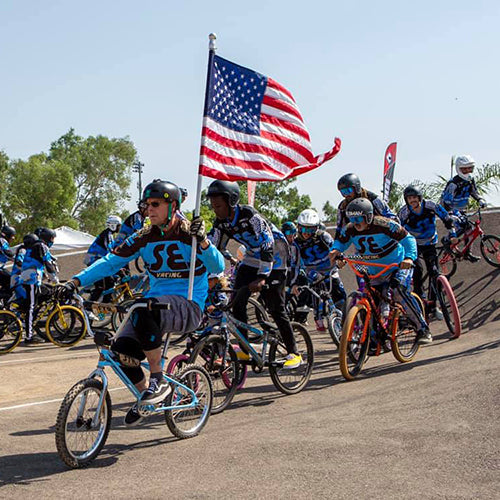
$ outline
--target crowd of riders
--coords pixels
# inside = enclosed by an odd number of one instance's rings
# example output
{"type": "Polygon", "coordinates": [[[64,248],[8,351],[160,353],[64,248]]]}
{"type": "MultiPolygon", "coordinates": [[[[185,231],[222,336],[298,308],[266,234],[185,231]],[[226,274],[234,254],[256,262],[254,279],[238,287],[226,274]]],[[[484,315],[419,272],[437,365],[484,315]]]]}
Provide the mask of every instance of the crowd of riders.
{"type": "MultiPolygon", "coordinates": [[[[439,204],[425,199],[417,186],[408,186],[404,191],[404,206],[396,215],[377,194],[364,189],[357,174],[349,173],[340,177],[337,187],[343,199],[338,207],[334,237],[327,232],[315,210],[307,209],[301,212],[296,221],[287,221],[278,229],[253,207],[240,203],[240,189],[236,182],[214,180],[206,192],[216,219],[208,235],[203,220],[199,217],[190,222],[183,213],[181,206],[188,192],[172,182],[156,179],[145,188],[137,210],[122,221],[116,214],[107,217],[106,226],[89,248],[84,263],[89,266],[65,285],[71,291],[78,287],[94,285],[91,300],[107,300],[103,292],[111,288],[118,273],[128,272],[128,263],[140,256],[144,262],[151,283],[147,296],[171,304],[171,309],[157,312],[140,309],[115,341],[115,349],[140,359],[147,357],[152,369],[148,385],[140,369],[129,374],[148,401],[162,400],[169,389],[161,379],[159,367],[159,348],[162,337],[169,329],[178,332],[193,330],[200,323],[207,299],[208,279],[223,274],[224,258],[236,261],[226,247],[231,239],[246,249],[237,267],[232,287],[239,291],[233,303],[234,317],[247,322],[247,301],[252,293],[259,292],[278,328],[287,350],[283,368],[294,369],[303,362],[296,345],[286,306],[286,290],[297,296],[296,321],[306,322],[312,298],[301,290],[301,283],[313,284],[327,276],[331,279],[331,298],[340,311],[345,307],[346,293],[338,271],[343,265],[342,255],[351,247],[356,255],[376,263],[398,265],[398,270],[385,273],[374,281],[373,286],[389,288],[405,307],[418,332],[418,343],[425,344],[433,341],[429,328],[415,299],[410,292],[412,286],[419,296],[423,294],[423,261],[429,274],[438,273],[436,216],[441,219],[448,231],[448,241],[452,243],[466,231],[465,211],[470,197],[476,199],[482,208],[486,203],[479,195],[472,175],[475,164],[471,156],[459,156],[455,162],[456,175],[447,183],[439,204]],[[188,299],[189,264],[193,237],[197,246],[193,299],[188,299]]],[[[41,228],[25,236],[15,251],[10,247],[17,234],[12,226],[3,225],[0,236],[0,285],[4,299],[7,295],[25,311],[26,344],[34,343],[33,312],[44,276],[57,283],[57,262],[50,252],[55,236],[53,229],[41,228]],[[4,267],[10,261],[13,265],[11,273],[4,267]]],[[[321,317],[314,315],[316,330],[326,330],[321,317]]],[[[134,421],[140,417],[132,407],[127,420],[134,421]]],[[[239,359],[248,358],[248,353],[238,351],[239,359]]],[[[472,261],[479,259],[470,253],[466,256],[472,261]]]]}

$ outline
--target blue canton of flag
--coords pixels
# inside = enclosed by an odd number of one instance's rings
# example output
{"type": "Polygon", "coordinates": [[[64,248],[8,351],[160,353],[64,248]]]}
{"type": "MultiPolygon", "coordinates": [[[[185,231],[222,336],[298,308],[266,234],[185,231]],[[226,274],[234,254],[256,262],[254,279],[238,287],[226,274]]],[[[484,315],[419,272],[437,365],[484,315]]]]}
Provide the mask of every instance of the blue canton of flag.
{"type": "Polygon", "coordinates": [[[208,105],[207,115],[220,124],[235,131],[255,135],[260,135],[260,118],[262,102],[267,83],[267,77],[256,72],[233,63],[218,56],[214,56],[214,66],[209,84],[208,105]]]}

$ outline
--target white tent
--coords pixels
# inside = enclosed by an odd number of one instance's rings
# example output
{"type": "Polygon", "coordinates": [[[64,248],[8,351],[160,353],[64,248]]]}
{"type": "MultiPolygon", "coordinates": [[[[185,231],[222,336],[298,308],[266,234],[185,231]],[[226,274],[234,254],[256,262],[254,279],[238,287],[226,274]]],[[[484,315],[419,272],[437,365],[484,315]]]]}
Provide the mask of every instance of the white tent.
{"type": "Polygon", "coordinates": [[[64,226],[55,229],[56,235],[53,246],[51,247],[51,251],[58,251],[76,249],[86,249],[94,241],[95,237],[87,233],[83,232],[64,226]]]}

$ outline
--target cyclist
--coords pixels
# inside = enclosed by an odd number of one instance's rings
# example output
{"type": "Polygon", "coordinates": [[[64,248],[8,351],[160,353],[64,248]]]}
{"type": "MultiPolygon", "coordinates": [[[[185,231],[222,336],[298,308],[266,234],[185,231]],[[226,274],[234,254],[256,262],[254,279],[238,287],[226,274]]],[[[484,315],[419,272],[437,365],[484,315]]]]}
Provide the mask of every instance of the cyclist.
{"type": "Polygon", "coordinates": [[[26,293],[23,286],[21,278],[22,266],[27,249],[32,247],[35,242],[39,239],[37,235],[33,233],[29,233],[23,237],[23,243],[17,247],[14,258],[11,276],[10,286],[13,293],[12,301],[18,304],[22,304],[26,299],[26,293]]]}
{"type": "Polygon", "coordinates": [[[366,198],[372,203],[374,210],[374,215],[381,216],[397,221],[397,215],[393,213],[387,203],[380,199],[377,194],[367,190],[361,187],[361,183],[359,177],[353,173],[347,173],[338,179],[337,187],[344,199],[338,206],[335,239],[339,236],[341,230],[348,222],[346,215],[346,208],[349,203],[355,199],[360,198],[366,198]]]}
{"type": "Polygon", "coordinates": [[[297,231],[296,225],[290,221],[282,223],[281,231],[284,235],[289,245],[289,263],[287,271],[287,286],[293,287],[298,277],[301,265],[300,251],[296,241],[297,231]]]}
{"type": "MultiPolygon", "coordinates": [[[[234,316],[241,321],[247,322],[247,307],[248,299],[252,292],[260,292],[269,311],[277,325],[288,352],[284,365],[284,369],[292,369],[300,366],[302,359],[298,352],[292,328],[285,307],[286,270],[288,265],[288,246],[282,233],[275,228],[274,232],[268,221],[252,207],[239,204],[240,188],[236,182],[216,180],[209,185],[207,195],[217,218],[209,235],[212,242],[223,251],[231,238],[246,246],[245,256],[237,269],[234,285],[234,289],[243,289],[235,297],[233,309],[234,316]]],[[[247,353],[241,351],[238,355],[239,359],[250,359],[247,353]]]]}
{"type": "MultiPolygon", "coordinates": [[[[115,215],[110,215],[106,221],[106,227],[96,238],[90,246],[84,259],[84,263],[90,266],[95,262],[109,253],[113,247],[114,237],[120,229],[121,225],[121,218],[115,215]]],[[[115,283],[115,277],[106,276],[105,278],[96,282],[92,291],[89,297],[90,301],[98,301],[104,291],[111,289],[115,283]]],[[[106,303],[112,301],[112,297],[109,293],[102,296],[102,302],[106,303]]]]}
{"type": "MultiPolygon", "coordinates": [[[[168,332],[193,332],[200,324],[208,290],[208,273],[221,273],[224,269],[223,257],[210,242],[207,237],[203,220],[199,217],[190,223],[180,211],[182,193],[176,184],[156,178],[145,187],[142,199],[152,224],[129,236],[123,244],[78,274],[66,285],[71,293],[76,286],[87,286],[100,279],[114,274],[126,264],[139,256],[144,260],[149,277],[150,287],[145,296],[170,305],[169,309],[150,311],[145,308],[137,309],[113,343],[113,351],[138,359],[148,358],[151,373],[148,387],[141,367],[125,366],[124,371],[142,394],[141,399],[142,404],[153,404],[163,401],[171,389],[163,377],[161,366],[161,345],[163,336],[168,332]],[[192,237],[197,239],[197,255],[194,281],[193,300],[188,300],[188,284],[192,237]]],[[[135,403],[125,415],[125,425],[134,425],[142,419],[135,403]]]]}
{"type": "Polygon", "coordinates": [[[5,292],[8,292],[10,288],[10,274],[4,267],[8,261],[13,261],[14,257],[14,253],[10,246],[14,239],[16,234],[16,232],[14,228],[5,224],[0,231],[0,289],[5,292]]]}
{"type": "MultiPolygon", "coordinates": [[[[121,244],[133,233],[142,229],[147,209],[140,201],[138,204],[138,210],[130,214],[119,227],[119,231],[109,244],[109,247],[112,249],[117,247],[121,244]]],[[[109,216],[107,222],[107,229],[111,230],[111,226],[114,227],[115,223],[108,224],[111,218],[117,217],[119,219],[117,216],[109,216]]]]}
{"type": "MultiPolygon", "coordinates": [[[[306,209],[299,214],[297,221],[298,229],[298,235],[296,239],[296,243],[299,249],[301,260],[310,281],[313,282],[327,275],[330,275],[331,285],[331,294],[337,308],[341,310],[346,299],[346,293],[336,265],[332,265],[329,258],[329,254],[333,249],[334,239],[325,231],[319,229],[320,225],[320,221],[318,213],[312,209],[306,209]]],[[[298,309],[302,308],[309,303],[311,299],[310,294],[305,291],[299,297],[297,307],[298,309]]],[[[318,312],[315,307],[315,316],[316,329],[319,331],[325,331],[326,329],[322,318],[318,316],[318,312]]]]}
{"type": "MultiPolygon", "coordinates": [[[[410,234],[398,222],[379,216],[374,216],[374,209],[372,203],[367,198],[359,198],[350,202],[346,209],[346,215],[349,220],[334,243],[334,249],[329,256],[334,262],[348,248],[353,244],[358,253],[376,263],[387,264],[395,263],[400,265],[396,273],[390,270],[372,282],[376,286],[382,288],[388,285],[393,292],[394,298],[402,303],[409,318],[416,325],[419,344],[427,344],[433,341],[427,324],[416,300],[410,293],[413,261],[417,259],[417,247],[415,238],[410,234]]],[[[379,272],[378,268],[367,267],[368,274],[373,274],[379,272]]]]}
{"type": "Polygon", "coordinates": [[[57,263],[57,259],[50,253],[50,249],[53,245],[57,233],[53,230],[45,227],[39,227],[33,232],[40,240],[44,241],[48,248],[51,261],[52,261],[55,272],[46,274],[49,281],[58,285],[59,281],[57,274],[59,270],[57,263]]]}
{"type": "MultiPolygon", "coordinates": [[[[475,162],[473,158],[467,154],[463,156],[458,156],[455,161],[456,176],[449,180],[441,196],[440,203],[450,214],[455,224],[457,231],[457,237],[465,233],[469,226],[469,222],[465,214],[471,195],[479,204],[480,208],[486,207],[486,203],[479,193],[472,175],[475,167],[475,162]]],[[[477,262],[481,258],[472,254],[469,249],[465,256],[470,262],[477,262]]],[[[464,243],[467,244],[468,239],[464,236],[464,243]]]]}
{"type": "MultiPolygon", "coordinates": [[[[440,218],[449,232],[449,237],[452,242],[456,242],[456,236],[453,221],[447,212],[442,206],[431,201],[423,199],[422,193],[418,187],[410,185],[405,188],[404,193],[405,206],[402,207],[398,214],[401,225],[416,239],[418,257],[415,262],[413,281],[414,290],[420,297],[424,297],[423,282],[423,268],[421,260],[425,262],[428,274],[433,277],[439,275],[439,267],[436,246],[438,239],[436,223],[436,216],[440,218]]],[[[441,315],[438,308],[434,306],[434,310],[428,311],[432,314],[435,313],[439,320],[441,315]]],[[[435,305],[435,297],[429,295],[428,300],[435,305]]]]}
{"type": "Polygon", "coordinates": [[[44,240],[36,235],[29,235],[22,240],[31,246],[26,246],[24,257],[21,265],[20,282],[22,284],[25,294],[24,308],[26,313],[25,318],[25,345],[36,343],[44,342],[44,340],[33,334],[33,321],[34,311],[36,307],[39,293],[45,271],[51,275],[57,275],[57,270],[49,250],[49,246],[52,246],[56,233],[52,229],[44,228],[44,240]]]}

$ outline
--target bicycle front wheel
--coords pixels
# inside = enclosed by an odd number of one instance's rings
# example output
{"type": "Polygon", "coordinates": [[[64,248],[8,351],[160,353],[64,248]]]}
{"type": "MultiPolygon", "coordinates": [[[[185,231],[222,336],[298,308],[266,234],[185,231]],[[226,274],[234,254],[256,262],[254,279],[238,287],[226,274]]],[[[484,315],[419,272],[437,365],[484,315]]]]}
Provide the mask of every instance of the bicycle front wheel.
{"type": "MultiPolygon", "coordinates": [[[[401,363],[405,363],[411,361],[415,356],[419,349],[417,328],[401,311],[397,311],[392,320],[390,328],[391,336],[391,346],[394,357],[401,363]]],[[[411,294],[417,301],[423,317],[425,317],[425,308],[422,300],[416,293],[412,292],[411,294]]]]}
{"type": "Polygon", "coordinates": [[[283,393],[288,395],[297,393],[303,390],[307,384],[311,376],[314,360],[314,351],[312,342],[309,334],[306,328],[299,323],[291,322],[292,327],[297,347],[297,352],[302,356],[302,362],[298,367],[290,369],[285,369],[283,365],[287,351],[282,341],[277,341],[272,343],[269,350],[269,372],[273,383],[278,390],[283,393]]]}
{"type": "Polygon", "coordinates": [[[67,347],[75,345],[83,339],[87,332],[84,316],[80,309],[73,306],[65,305],[63,306],[57,306],[48,316],[46,324],[46,334],[48,339],[54,344],[61,347],[67,347]]]}
{"type": "Polygon", "coordinates": [[[449,282],[445,276],[438,276],[436,280],[436,295],[442,311],[443,317],[452,336],[452,338],[458,338],[461,334],[461,322],[459,310],[455,295],[449,282]]]}
{"type": "Polygon", "coordinates": [[[21,341],[23,329],[21,322],[13,312],[6,310],[2,310],[0,313],[0,354],[5,354],[12,351],[21,341]]]}
{"type": "Polygon", "coordinates": [[[96,415],[98,405],[103,389],[102,383],[95,379],[85,379],[74,385],[66,395],[61,404],[57,417],[55,428],[55,437],[57,450],[60,458],[71,468],[78,468],[86,466],[97,457],[104,445],[110,430],[112,409],[110,396],[107,392],[99,413],[96,415]]]}
{"type": "Polygon", "coordinates": [[[334,306],[327,302],[325,305],[326,318],[328,330],[331,337],[336,346],[339,348],[342,331],[342,325],[343,319],[342,312],[334,306]]]}
{"type": "Polygon", "coordinates": [[[217,335],[211,335],[198,342],[195,346],[189,359],[189,363],[201,366],[207,370],[211,378],[213,391],[212,414],[221,413],[231,402],[236,392],[239,381],[239,365],[236,354],[230,343],[229,345],[224,337],[217,335]]]}
{"type": "Polygon", "coordinates": [[[206,424],[211,413],[212,399],[212,385],[210,376],[204,368],[194,365],[186,365],[176,378],[176,379],[195,393],[197,400],[197,404],[190,408],[175,408],[176,406],[189,405],[192,401],[192,395],[183,387],[172,383],[173,389],[166,399],[164,404],[175,407],[164,412],[166,423],[172,433],[177,437],[181,439],[189,438],[198,435],[206,424]]]}
{"type": "Polygon", "coordinates": [[[481,238],[480,245],[480,249],[483,256],[487,263],[494,267],[500,268],[500,238],[494,235],[485,235],[481,238]]]}
{"type": "Polygon", "coordinates": [[[365,362],[369,348],[370,338],[367,322],[368,316],[368,312],[367,307],[363,304],[357,304],[350,308],[344,323],[339,349],[339,363],[341,372],[346,380],[353,380],[361,371],[365,362]]]}

